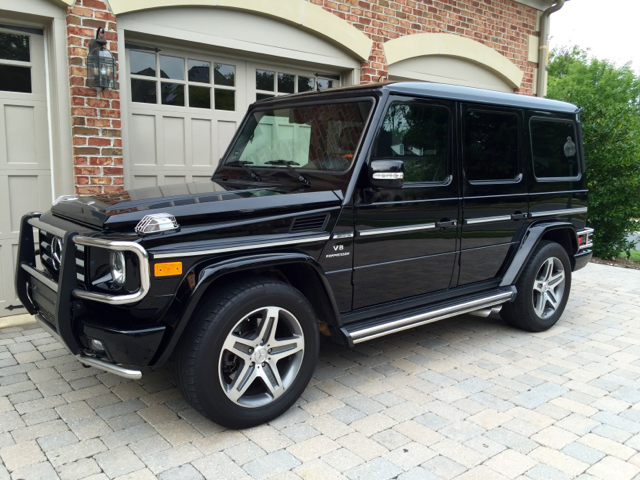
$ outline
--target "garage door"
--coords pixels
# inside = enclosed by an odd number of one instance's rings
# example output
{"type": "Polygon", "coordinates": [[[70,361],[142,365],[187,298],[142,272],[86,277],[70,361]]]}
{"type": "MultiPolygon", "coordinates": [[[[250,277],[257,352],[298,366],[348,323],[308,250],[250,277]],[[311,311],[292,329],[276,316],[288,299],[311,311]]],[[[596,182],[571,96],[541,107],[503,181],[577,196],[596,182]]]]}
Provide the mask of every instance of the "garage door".
{"type": "Polygon", "coordinates": [[[270,64],[263,64],[233,57],[216,56],[187,51],[129,45],[127,49],[128,81],[128,145],[126,163],[128,167],[127,188],[151,187],[187,182],[208,180],[213,172],[243,117],[249,104],[266,97],[337,86],[339,80],[315,75],[313,71],[270,64]]]}
{"type": "Polygon", "coordinates": [[[6,26],[0,19],[0,75],[0,293],[0,317],[27,312],[21,308],[15,309],[11,308],[20,304],[15,295],[13,273],[17,252],[18,236],[21,216],[30,211],[44,211],[50,208],[52,195],[47,116],[44,45],[43,31],[6,26]]]}

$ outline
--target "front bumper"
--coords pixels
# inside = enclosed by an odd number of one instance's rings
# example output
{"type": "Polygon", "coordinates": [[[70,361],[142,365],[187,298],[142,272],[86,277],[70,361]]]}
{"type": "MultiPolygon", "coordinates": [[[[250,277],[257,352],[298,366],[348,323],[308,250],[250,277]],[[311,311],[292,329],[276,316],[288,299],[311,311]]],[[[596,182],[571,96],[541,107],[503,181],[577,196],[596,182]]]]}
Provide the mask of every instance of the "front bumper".
{"type": "Polygon", "coordinates": [[[136,326],[115,318],[105,325],[104,319],[87,318],[85,303],[102,303],[116,306],[138,301],[148,293],[150,280],[148,260],[145,249],[135,242],[111,241],[83,236],[74,231],[64,231],[39,220],[40,214],[29,214],[22,218],[18,251],[18,263],[15,276],[17,296],[30,314],[35,315],[36,320],[64,346],[83,363],[128,378],[139,379],[143,373],[137,368],[129,368],[123,365],[143,366],[148,364],[157,350],[165,330],[164,326],[136,326]],[[83,245],[120,250],[132,251],[139,258],[141,287],[135,292],[124,295],[112,295],[84,290],[78,288],[76,245],[83,245]],[[57,279],[45,269],[39,269],[34,248],[34,227],[63,238],[58,275],[57,279]],[[97,339],[106,347],[103,351],[92,351],[87,339],[97,339]]]}

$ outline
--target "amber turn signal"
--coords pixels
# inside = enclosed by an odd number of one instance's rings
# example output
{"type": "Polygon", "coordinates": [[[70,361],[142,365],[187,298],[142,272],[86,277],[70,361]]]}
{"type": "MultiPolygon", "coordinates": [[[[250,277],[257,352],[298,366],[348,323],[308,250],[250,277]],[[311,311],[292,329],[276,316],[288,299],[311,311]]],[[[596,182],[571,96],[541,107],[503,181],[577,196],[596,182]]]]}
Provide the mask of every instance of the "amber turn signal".
{"type": "Polygon", "coordinates": [[[167,263],[156,263],[154,266],[154,273],[156,277],[162,277],[180,275],[182,274],[182,262],[169,262],[167,263]]]}

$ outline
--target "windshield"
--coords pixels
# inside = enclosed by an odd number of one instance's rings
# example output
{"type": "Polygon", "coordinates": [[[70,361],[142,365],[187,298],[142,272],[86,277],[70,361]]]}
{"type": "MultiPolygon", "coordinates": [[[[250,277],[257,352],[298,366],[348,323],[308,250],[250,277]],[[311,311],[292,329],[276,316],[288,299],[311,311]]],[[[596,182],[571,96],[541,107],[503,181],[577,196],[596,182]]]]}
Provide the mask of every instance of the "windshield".
{"type": "Polygon", "coordinates": [[[340,171],[348,169],[351,163],[363,132],[372,105],[371,101],[354,102],[281,108],[254,112],[249,118],[224,164],[240,163],[251,167],[286,168],[293,166],[302,169],[340,171]]]}

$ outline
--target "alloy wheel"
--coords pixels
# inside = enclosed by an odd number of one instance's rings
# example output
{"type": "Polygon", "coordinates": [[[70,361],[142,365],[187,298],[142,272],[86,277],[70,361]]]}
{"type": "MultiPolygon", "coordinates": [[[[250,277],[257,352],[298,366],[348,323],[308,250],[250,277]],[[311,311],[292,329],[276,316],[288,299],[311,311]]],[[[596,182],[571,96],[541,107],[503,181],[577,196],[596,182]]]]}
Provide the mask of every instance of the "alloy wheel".
{"type": "Polygon", "coordinates": [[[253,408],[264,406],[276,400],[292,385],[300,369],[304,355],[304,337],[301,326],[297,318],[287,310],[274,306],[268,306],[253,311],[237,322],[226,338],[221,351],[219,362],[219,377],[223,390],[229,399],[236,404],[244,407],[253,408]]]}
{"type": "Polygon", "coordinates": [[[533,286],[533,307],[535,312],[539,317],[544,319],[548,318],[554,314],[558,308],[564,295],[565,285],[565,272],[562,262],[557,257],[549,257],[543,262],[536,275],[533,286]]]}

